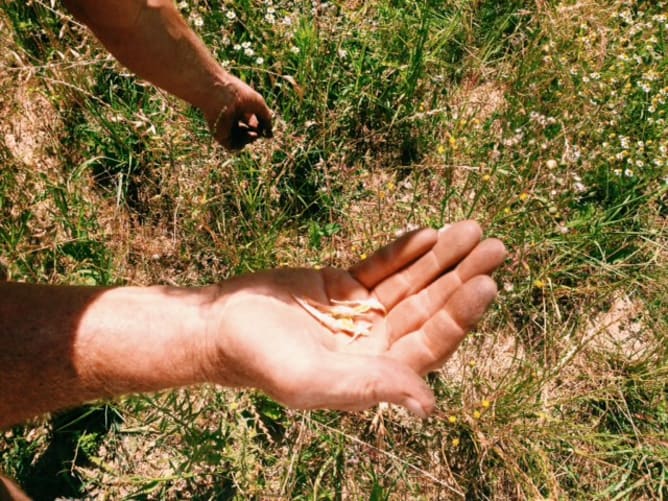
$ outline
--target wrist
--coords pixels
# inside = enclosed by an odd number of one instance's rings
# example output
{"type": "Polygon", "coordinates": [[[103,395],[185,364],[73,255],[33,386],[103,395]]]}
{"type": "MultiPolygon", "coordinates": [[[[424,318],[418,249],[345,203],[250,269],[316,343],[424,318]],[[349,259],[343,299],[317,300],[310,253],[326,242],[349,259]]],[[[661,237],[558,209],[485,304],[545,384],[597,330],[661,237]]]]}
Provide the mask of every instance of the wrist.
{"type": "Polygon", "coordinates": [[[263,308],[257,300],[257,296],[267,296],[279,302],[279,287],[267,280],[267,275],[262,272],[232,278],[210,289],[210,302],[206,305],[203,315],[207,324],[206,332],[207,344],[204,368],[207,381],[230,387],[249,387],[266,388],[263,384],[270,377],[266,374],[272,370],[263,361],[262,349],[271,338],[271,334],[258,326],[266,324],[265,316],[271,314],[271,310],[263,308]]]}
{"type": "Polygon", "coordinates": [[[206,317],[211,290],[207,288],[199,289],[186,289],[158,286],[154,287],[125,287],[106,290],[94,299],[81,317],[73,350],[74,363],[83,387],[93,395],[113,396],[128,393],[152,391],[206,381],[209,346],[206,317]]]}
{"type": "Polygon", "coordinates": [[[207,291],[207,300],[202,306],[200,315],[205,324],[204,330],[205,346],[202,352],[202,370],[205,381],[226,386],[245,386],[242,375],[245,371],[243,367],[243,361],[237,358],[233,347],[237,344],[234,338],[236,329],[232,318],[236,302],[245,295],[244,290],[247,284],[244,277],[236,277],[214,286],[210,286],[207,291]]]}
{"type": "Polygon", "coordinates": [[[221,73],[215,76],[209,88],[207,98],[198,106],[202,112],[213,135],[215,135],[223,117],[226,112],[238,99],[238,92],[237,87],[234,83],[234,77],[221,69],[221,73]]]}

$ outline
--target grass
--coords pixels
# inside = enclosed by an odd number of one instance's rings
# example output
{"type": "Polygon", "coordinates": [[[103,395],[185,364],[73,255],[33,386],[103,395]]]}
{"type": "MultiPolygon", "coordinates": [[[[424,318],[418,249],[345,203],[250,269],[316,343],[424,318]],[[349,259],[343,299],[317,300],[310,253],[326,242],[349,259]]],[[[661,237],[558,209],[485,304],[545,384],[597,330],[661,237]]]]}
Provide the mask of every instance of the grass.
{"type": "Polygon", "coordinates": [[[231,156],[210,140],[202,117],[186,106],[123,71],[62,8],[41,0],[30,2],[0,1],[0,270],[8,279],[71,284],[206,284],[240,273],[279,265],[346,266],[411,225],[434,226],[470,216],[507,244],[511,256],[496,278],[502,291],[494,307],[443,370],[429,379],[438,397],[438,413],[422,424],[395,407],[356,414],[290,411],[255,392],[234,392],[206,387],[123,398],[36,420],[0,434],[0,469],[19,480],[37,500],[63,496],[99,499],[515,499],[668,499],[668,330],[666,308],[667,75],[665,2],[484,1],[422,2],[383,0],[329,4],[293,1],[182,2],[182,11],[223,63],[260,90],[277,114],[275,138],[231,156]]]}

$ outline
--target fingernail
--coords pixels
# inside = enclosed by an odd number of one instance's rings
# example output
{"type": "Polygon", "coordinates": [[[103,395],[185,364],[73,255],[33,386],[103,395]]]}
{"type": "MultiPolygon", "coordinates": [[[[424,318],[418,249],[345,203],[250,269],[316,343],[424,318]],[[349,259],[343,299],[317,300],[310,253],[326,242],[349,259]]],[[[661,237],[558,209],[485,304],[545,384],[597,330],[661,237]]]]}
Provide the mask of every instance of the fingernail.
{"type": "Polygon", "coordinates": [[[438,230],[440,234],[441,233],[445,232],[447,229],[451,227],[451,224],[447,224],[443,226],[438,230]]]}
{"type": "Polygon", "coordinates": [[[427,418],[427,414],[421,405],[418,401],[410,397],[407,397],[404,402],[404,406],[411,412],[420,418],[423,419],[427,418]]]}

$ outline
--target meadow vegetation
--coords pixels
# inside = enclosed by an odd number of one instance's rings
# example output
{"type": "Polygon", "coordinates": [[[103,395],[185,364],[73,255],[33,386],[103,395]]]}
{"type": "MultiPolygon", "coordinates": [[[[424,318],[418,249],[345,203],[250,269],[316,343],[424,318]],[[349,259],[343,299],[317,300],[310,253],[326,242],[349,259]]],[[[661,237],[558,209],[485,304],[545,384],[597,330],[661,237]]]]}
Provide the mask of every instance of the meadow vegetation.
{"type": "Polygon", "coordinates": [[[276,114],[275,137],[233,155],[214,144],[199,113],[123,70],[57,1],[0,0],[0,274],[11,280],[59,284],[208,284],[241,273],[277,266],[347,266],[404,230],[473,217],[509,247],[509,259],[497,276],[499,300],[445,368],[429,378],[438,398],[438,411],[424,423],[391,406],[356,414],[286,410],[258,392],[199,387],[95,403],[0,433],[0,469],[17,479],[35,498],[138,499],[668,499],[668,321],[667,302],[668,128],[667,3],[635,0],[427,1],[184,0],[177,5],[223,64],[260,91],[276,114]]]}

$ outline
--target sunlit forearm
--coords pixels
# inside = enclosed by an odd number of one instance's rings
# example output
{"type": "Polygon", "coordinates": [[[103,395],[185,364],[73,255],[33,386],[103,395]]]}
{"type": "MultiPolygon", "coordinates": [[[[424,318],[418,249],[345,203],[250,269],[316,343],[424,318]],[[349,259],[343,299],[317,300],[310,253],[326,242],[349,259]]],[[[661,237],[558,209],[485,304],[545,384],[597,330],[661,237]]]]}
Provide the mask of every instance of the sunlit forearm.
{"type": "Polygon", "coordinates": [[[66,0],[65,4],[72,13],[92,30],[95,35],[120,62],[139,76],[198,107],[206,113],[216,113],[231,96],[227,95],[231,91],[225,83],[229,76],[216,61],[204,44],[187,25],[171,0],[66,0]]]}
{"type": "Polygon", "coordinates": [[[0,428],[40,413],[78,404],[93,399],[135,392],[155,390],[205,381],[207,340],[202,312],[215,291],[211,289],[181,289],[169,287],[138,287],[116,288],[60,287],[10,283],[1,283],[0,291],[0,428]]]}

